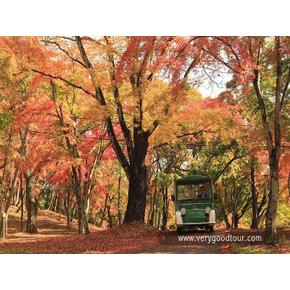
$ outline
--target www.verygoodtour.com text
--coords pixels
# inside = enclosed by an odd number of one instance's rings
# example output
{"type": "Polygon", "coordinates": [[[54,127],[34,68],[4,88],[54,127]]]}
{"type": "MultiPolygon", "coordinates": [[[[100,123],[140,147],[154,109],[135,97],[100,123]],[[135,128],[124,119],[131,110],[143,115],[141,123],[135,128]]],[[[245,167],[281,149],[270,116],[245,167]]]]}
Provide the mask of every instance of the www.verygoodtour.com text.
{"type": "Polygon", "coordinates": [[[181,242],[199,242],[203,243],[212,244],[224,242],[230,242],[228,243],[234,242],[232,243],[239,242],[244,242],[255,243],[264,241],[262,235],[247,235],[249,236],[241,235],[226,234],[224,235],[219,234],[217,235],[179,235],[178,237],[178,241],[181,242]]]}

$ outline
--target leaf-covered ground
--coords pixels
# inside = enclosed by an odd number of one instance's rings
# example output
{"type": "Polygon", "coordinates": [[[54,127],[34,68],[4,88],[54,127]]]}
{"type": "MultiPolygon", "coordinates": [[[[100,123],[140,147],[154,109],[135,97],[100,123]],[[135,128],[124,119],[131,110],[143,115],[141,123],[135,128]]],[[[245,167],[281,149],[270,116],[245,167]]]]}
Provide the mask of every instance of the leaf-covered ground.
{"type": "MultiPolygon", "coordinates": [[[[281,238],[280,244],[275,246],[268,246],[262,243],[251,244],[247,243],[220,243],[210,244],[202,242],[180,242],[175,232],[159,232],[152,228],[142,225],[121,226],[112,230],[103,230],[90,225],[90,234],[86,236],[79,235],[77,231],[77,223],[74,221],[72,230],[67,231],[66,226],[65,217],[50,211],[39,211],[38,223],[39,229],[38,234],[32,235],[20,232],[20,214],[15,212],[16,208],[12,208],[9,217],[9,234],[7,239],[0,241],[0,253],[290,253],[290,229],[285,229],[280,232],[281,238]]],[[[254,231],[242,229],[231,231],[220,229],[213,234],[215,235],[219,234],[224,235],[229,233],[237,235],[245,235],[262,234],[262,231],[254,231]]],[[[206,233],[199,232],[197,233],[187,233],[190,235],[201,235],[206,233]]]]}
{"type": "Polygon", "coordinates": [[[122,226],[112,230],[102,230],[96,227],[90,226],[91,233],[86,236],[79,235],[77,231],[77,224],[74,222],[72,231],[67,231],[64,217],[49,211],[39,211],[38,222],[39,229],[38,234],[33,235],[19,232],[20,228],[19,223],[19,215],[12,209],[9,220],[9,232],[8,239],[0,241],[0,253],[120,253],[133,252],[142,248],[153,247],[159,244],[160,235],[156,230],[148,228],[142,225],[122,226]]]}

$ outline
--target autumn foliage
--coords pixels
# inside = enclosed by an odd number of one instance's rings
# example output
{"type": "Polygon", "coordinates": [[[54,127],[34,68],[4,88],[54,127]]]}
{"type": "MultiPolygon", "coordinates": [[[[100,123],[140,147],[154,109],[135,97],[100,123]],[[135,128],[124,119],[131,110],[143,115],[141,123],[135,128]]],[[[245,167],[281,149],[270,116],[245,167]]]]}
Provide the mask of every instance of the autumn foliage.
{"type": "MultiPolygon", "coordinates": [[[[143,238],[150,244],[146,227],[127,228],[121,224],[144,223],[159,229],[168,229],[173,225],[170,195],[174,178],[197,173],[211,176],[221,193],[219,202],[220,220],[228,227],[238,227],[241,220],[254,228],[266,226],[269,241],[276,240],[276,217],[285,225],[283,217],[289,213],[289,141],[286,134],[289,129],[289,115],[286,109],[289,104],[289,37],[141,37],[0,37],[0,184],[1,236],[5,236],[7,217],[12,204],[21,214],[21,232],[38,233],[38,209],[46,209],[66,216],[66,225],[69,231],[77,219],[79,234],[89,234],[91,224],[100,228],[122,227],[111,232],[93,232],[96,243],[102,243],[102,236],[106,236],[106,241],[124,238],[139,244],[143,238]],[[215,87],[222,74],[226,74],[230,79],[216,96],[203,96],[198,88],[207,81],[215,87]],[[239,191],[239,202],[232,205],[239,191]]],[[[83,239],[82,250],[90,251],[90,246],[83,239]]],[[[76,242],[72,236],[65,245],[76,242]]],[[[106,250],[111,249],[108,242],[106,250]]]]}

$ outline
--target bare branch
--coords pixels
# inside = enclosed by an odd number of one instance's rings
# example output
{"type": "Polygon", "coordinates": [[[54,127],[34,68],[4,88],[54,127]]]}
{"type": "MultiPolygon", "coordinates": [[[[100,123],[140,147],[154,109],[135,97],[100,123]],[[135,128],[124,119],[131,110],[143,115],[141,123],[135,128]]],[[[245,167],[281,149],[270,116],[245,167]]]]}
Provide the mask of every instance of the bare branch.
{"type": "Polygon", "coordinates": [[[82,62],[76,58],[74,57],[66,50],[58,43],[56,41],[46,40],[41,40],[45,43],[53,44],[53,45],[57,46],[59,50],[66,54],[69,58],[75,62],[79,63],[82,66],[86,68],[86,65],[82,62]]]}
{"type": "Polygon", "coordinates": [[[220,37],[213,37],[216,39],[221,42],[229,48],[235,57],[239,64],[240,66],[240,61],[241,61],[239,57],[233,48],[232,45],[231,45],[222,38],[220,37]]]}
{"type": "Polygon", "coordinates": [[[238,74],[240,74],[240,72],[239,72],[233,67],[229,64],[223,60],[223,59],[216,55],[211,52],[203,47],[200,49],[205,52],[211,56],[215,59],[219,61],[219,62],[223,64],[227,67],[234,72],[238,74]]]}
{"type": "Polygon", "coordinates": [[[222,169],[215,175],[214,180],[215,181],[217,181],[219,178],[227,169],[231,164],[232,163],[236,160],[241,158],[244,156],[235,156],[227,162],[223,169],[222,169]]]}
{"type": "Polygon", "coordinates": [[[81,86],[70,81],[59,76],[55,76],[49,73],[47,73],[40,71],[36,69],[32,69],[32,71],[38,73],[42,75],[53,79],[60,80],[69,85],[80,90],[96,99],[96,95],[89,91],[85,89],[81,86]]]}

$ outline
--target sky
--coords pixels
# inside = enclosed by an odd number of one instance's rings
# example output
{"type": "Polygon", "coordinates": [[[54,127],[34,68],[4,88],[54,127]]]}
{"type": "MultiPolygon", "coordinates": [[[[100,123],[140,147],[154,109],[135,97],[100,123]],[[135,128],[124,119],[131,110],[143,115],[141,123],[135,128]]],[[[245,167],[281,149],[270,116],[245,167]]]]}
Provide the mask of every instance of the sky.
{"type": "Polygon", "coordinates": [[[230,73],[221,73],[219,76],[214,78],[214,81],[217,83],[213,83],[209,78],[205,78],[202,83],[198,86],[198,89],[204,97],[209,97],[213,98],[217,97],[220,93],[226,90],[226,83],[232,79],[232,74],[230,73]]]}

